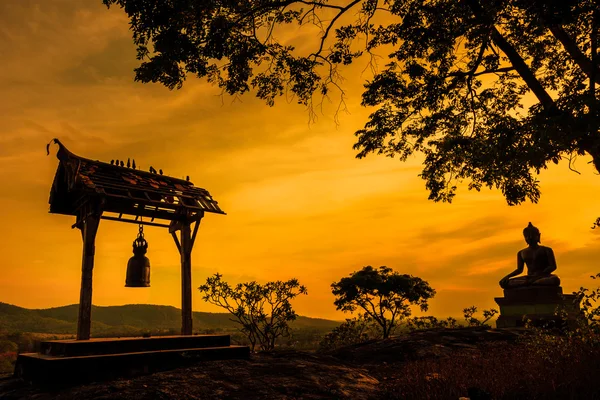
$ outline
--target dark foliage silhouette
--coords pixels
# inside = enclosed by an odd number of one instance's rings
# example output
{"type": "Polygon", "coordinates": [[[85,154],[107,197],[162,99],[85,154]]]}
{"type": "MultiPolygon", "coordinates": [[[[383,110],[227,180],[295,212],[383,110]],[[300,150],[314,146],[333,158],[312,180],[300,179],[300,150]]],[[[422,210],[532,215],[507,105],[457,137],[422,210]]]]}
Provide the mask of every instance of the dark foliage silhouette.
{"type": "Polygon", "coordinates": [[[537,202],[541,193],[536,175],[549,164],[568,156],[570,163],[579,155],[590,155],[596,169],[600,172],[600,138],[597,121],[600,74],[597,54],[599,3],[593,0],[482,0],[350,0],[335,2],[324,0],[187,1],[133,0],[103,0],[105,5],[122,7],[129,17],[140,62],[135,79],[142,82],[158,82],[171,89],[181,87],[189,73],[216,83],[225,93],[237,95],[252,89],[271,106],[282,93],[295,95],[299,103],[312,107],[331,93],[340,93],[343,108],[345,95],[338,66],[352,63],[365,54],[375,76],[365,84],[362,105],[376,107],[364,128],[356,132],[359,159],[373,152],[405,160],[415,151],[426,155],[422,175],[433,201],[452,201],[459,181],[468,181],[468,188],[479,191],[483,186],[500,189],[511,206],[527,200],[537,202]],[[317,26],[321,33],[315,37],[313,48],[304,54],[278,40],[272,31],[279,26],[295,24],[307,29],[317,26]],[[382,53],[390,57],[382,69],[376,64],[382,53]]]}
{"type": "Polygon", "coordinates": [[[339,311],[352,312],[358,308],[364,311],[366,317],[379,325],[383,338],[387,338],[396,327],[398,322],[411,314],[410,305],[418,305],[424,312],[428,307],[427,301],[435,295],[435,290],[431,288],[427,282],[417,277],[393,272],[391,268],[383,266],[378,269],[367,266],[362,269],[332,284],[332,292],[336,298],[334,303],[339,311]]]}
{"type": "Polygon", "coordinates": [[[261,350],[271,350],[275,348],[276,340],[280,337],[289,335],[290,329],[289,323],[295,320],[297,316],[291,305],[290,300],[301,294],[307,294],[307,289],[294,279],[285,282],[281,281],[269,282],[263,285],[256,282],[241,283],[232,287],[221,279],[222,275],[217,274],[207,279],[205,284],[199,287],[203,300],[223,308],[230,312],[235,318],[231,320],[241,325],[241,330],[250,342],[251,351],[255,350],[257,344],[261,350]]]}

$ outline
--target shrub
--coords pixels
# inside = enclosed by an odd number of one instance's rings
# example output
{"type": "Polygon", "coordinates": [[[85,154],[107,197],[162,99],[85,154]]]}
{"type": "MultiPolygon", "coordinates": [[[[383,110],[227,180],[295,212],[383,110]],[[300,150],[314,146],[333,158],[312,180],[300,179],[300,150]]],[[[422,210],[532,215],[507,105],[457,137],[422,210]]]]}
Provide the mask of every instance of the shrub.
{"type": "Polygon", "coordinates": [[[433,316],[425,316],[421,317],[413,317],[407,319],[406,324],[407,328],[411,331],[427,329],[440,328],[456,328],[459,326],[457,321],[455,318],[449,317],[444,320],[439,320],[433,316]]]}
{"type": "Polygon", "coordinates": [[[483,315],[484,319],[481,321],[473,316],[477,311],[477,306],[472,306],[467,308],[463,309],[463,313],[465,321],[467,322],[468,326],[482,326],[491,327],[487,323],[491,318],[499,312],[495,309],[483,310],[483,315]]]}
{"type": "Polygon", "coordinates": [[[2,353],[11,352],[15,352],[15,354],[18,350],[18,344],[12,341],[0,339],[0,354],[2,353]]]}
{"type": "MultiPolygon", "coordinates": [[[[600,307],[596,304],[600,297],[600,287],[592,290],[582,287],[576,293],[575,305],[581,304],[579,316],[572,314],[573,310],[566,307],[558,307],[555,313],[556,320],[540,324],[529,319],[525,319],[525,325],[531,333],[525,338],[525,344],[548,363],[556,363],[556,353],[565,357],[576,350],[586,349],[592,352],[600,349],[600,307]]],[[[600,278],[600,274],[596,274],[592,279],[600,278]]]]}
{"type": "Polygon", "coordinates": [[[331,351],[343,347],[364,342],[374,338],[380,336],[378,326],[371,320],[363,315],[358,315],[360,316],[350,319],[348,319],[339,326],[335,328],[323,338],[319,344],[319,351],[331,351]]]}
{"type": "Polygon", "coordinates": [[[6,374],[14,372],[14,364],[16,360],[17,356],[16,348],[14,351],[0,351],[0,374],[6,374]]]}
{"type": "MultiPolygon", "coordinates": [[[[590,332],[599,333],[600,335],[600,307],[597,303],[600,298],[600,287],[597,288],[590,291],[589,289],[582,287],[580,289],[576,294],[576,302],[580,304],[583,320],[585,326],[590,332]]],[[[596,279],[600,278],[600,273],[590,277],[592,279],[596,279]]]]}
{"type": "Polygon", "coordinates": [[[275,348],[276,340],[282,336],[288,336],[290,332],[289,322],[295,320],[297,316],[291,305],[290,300],[301,294],[307,294],[307,289],[296,280],[269,282],[263,285],[256,282],[241,283],[233,287],[221,280],[221,275],[217,273],[211,277],[207,278],[206,284],[199,287],[200,292],[203,293],[203,300],[226,309],[235,317],[231,320],[241,325],[241,331],[246,337],[250,343],[251,350],[254,351],[257,345],[263,350],[271,350],[275,348]]]}

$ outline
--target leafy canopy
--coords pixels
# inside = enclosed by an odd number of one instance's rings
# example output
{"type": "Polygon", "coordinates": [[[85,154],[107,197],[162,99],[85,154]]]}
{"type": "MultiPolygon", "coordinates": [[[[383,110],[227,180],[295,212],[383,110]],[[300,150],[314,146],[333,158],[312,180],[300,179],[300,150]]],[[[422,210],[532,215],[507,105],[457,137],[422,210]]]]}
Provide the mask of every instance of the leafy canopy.
{"type": "Polygon", "coordinates": [[[332,292],[336,298],[334,303],[339,311],[352,312],[359,308],[365,313],[365,317],[377,323],[381,328],[383,337],[387,338],[393,331],[398,321],[411,315],[410,305],[418,305],[424,312],[428,307],[427,301],[435,295],[435,290],[431,288],[427,282],[417,277],[393,272],[391,268],[383,266],[376,270],[371,266],[367,266],[362,269],[332,284],[332,292]]]}
{"type": "Polygon", "coordinates": [[[277,338],[289,335],[290,331],[289,322],[294,321],[298,315],[292,308],[290,300],[301,294],[307,294],[307,288],[299,284],[298,280],[268,282],[262,285],[254,281],[247,283],[240,283],[233,287],[221,279],[222,275],[218,274],[207,278],[206,283],[199,287],[203,300],[223,308],[230,312],[234,317],[233,321],[240,324],[242,333],[244,333],[250,342],[251,350],[255,350],[257,344],[261,350],[274,350],[277,338]]]}
{"type": "Polygon", "coordinates": [[[568,157],[570,166],[576,155],[590,155],[596,168],[600,172],[600,138],[597,121],[600,74],[597,51],[600,4],[597,0],[312,0],[103,0],[105,5],[122,7],[129,17],[140,62],[135,79],[142,82],[159,82],[169,88],[180,88],[189,73],[210,80],[229,94],[242,94],[252,89],[270,105],[284,92],[295,95],[299,103],[312,107],[314,100],[335,90],[344,95],[338,66],[352,63],[365,54],[373,59],[383,53],[387,55],[385,67],[376,70],[372,79],[366,82],[361,104],[375,108],[362,130],[356,131],[358,158],[374,153],[405,160],[417,151],[426,155],[422,175],[433,201],[452,201],[459,181],[468,181],[468,188],[479,191],[483,186],[500,189],[511,206],[529,199],[536,203],[541,195],[536,175],[550,163],[568,157]],[[276,38],[273,29],[291,24],[321,29],[310,51],[302,53],[276,38]]]}

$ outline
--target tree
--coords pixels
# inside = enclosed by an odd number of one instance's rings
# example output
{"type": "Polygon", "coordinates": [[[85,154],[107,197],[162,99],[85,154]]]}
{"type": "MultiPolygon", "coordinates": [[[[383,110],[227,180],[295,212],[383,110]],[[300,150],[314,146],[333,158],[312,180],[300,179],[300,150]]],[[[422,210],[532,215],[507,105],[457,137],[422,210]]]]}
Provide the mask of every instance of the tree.
{"type": "Polygon", "coordinates": [[[364,54],[369,56],[375,73],[362,96],[362,105],[376,107],[362,130],[356,131],[358,158],[375,153],[405,160],[416,151],[426,155],[421,175],[433,201],[452,201],[459,181],[468,181],[468,188],[479,191],[483,186],[500,189],[511,206],[527,200],[537,202],[541,193],[536,175],[549,164],[568,156],[570,165],[578,155],[589,155],[600,173],[600,136],[598,130],[598,105],[600,74],[598,59],[598,26],[600,3],[595,0],[339,0],[249,0],[164,1],[160,0],[102,0],[107,6],[120,5],[129,16],[141,66],[135,69],[138,82],[159,82],[171,89],[181,87],[188,73],[210,80],[229,94],[241,94],[255,88],[257,96],[273,106],[276,97],[288,92],[296,96],[299,103],[312,107],[315,98],[328,96],[335,89],[345,99],[338,66],[353,63],[364,54]],[[294,24],[319,26],[321,34],[310,53],[300,54],[293,47],[280,43],[273,34],[275,27],[294,24]],[[381,71],[376,68],[377,51],[388,51],[387,63],[381,71]],[[534,104],[526,108],[527,99],[535,99],[534,104]]]}
{"type": "Polygon", "coordinates": [[[277,338],[289,335],[289,322],[295,320],[297,316],[291,305],[290,300],[301,294],[307,294],[307,288],[299,284],[298,279],[292,279],[286,282],[280,281],[271,282],[261,285],[254,281],[247,283],[241,283],[233,287],[221,280],[222,275],[218,274],[208,277],[206,283],[199,287],[203,300],[226,309],[236,318],[231,320],[239,323],[242,331],[250,342],[252,352],[257,344],[261,350],[270,350],[274,349],[277,338]]]}
{"type": "Polygon", "coordinates": [[[332,284],[332,292],[336,298],[334,303],[339,311],[352,312],[359,308],[365,312],[365,316],[371,319],[381,327],[383,338],[387,338],[393,331],[398,321],[411,315],[410,305],[418,305],[423,312],[428,309],[427,301],[435,295],[435,290],[431,288],[427,282],[417,277],[393,272],[391,268],[383,266],[378,269],[367,266],[362,269],[332,284]]]}

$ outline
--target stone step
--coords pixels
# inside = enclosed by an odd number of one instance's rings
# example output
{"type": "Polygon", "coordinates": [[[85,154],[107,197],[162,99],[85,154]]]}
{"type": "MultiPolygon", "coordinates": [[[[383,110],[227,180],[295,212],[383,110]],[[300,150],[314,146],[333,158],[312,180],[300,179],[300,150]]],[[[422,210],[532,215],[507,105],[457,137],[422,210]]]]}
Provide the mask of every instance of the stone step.
{"type": "Polygon", "coordinates": [[[113,354],[90,355],[69,357],[70,356],[55,356],[38,353],[19,353],[15,367],[15,376],[31,383],[45,385],[59,385],[100,381],[122,377],[131,377],[186,366],[200,361],[238,359],[248,359],[250,352],[248,346],[235,346],[161,350],[113,354]]]}
{"type": "Polygon", "coordinates": [[[172,350],[198,348],[219,347],[226,347],[230,345],[230,335],[197,335],[181,336],[161,336],[145,338],[138,337],[134,338],[95,338],[87,340],[62,340],[44,341],[40,343],[40,353],[46,355],[66,357],[93,355],[114,354],[143,352],[163,350],[172,350]]]}

